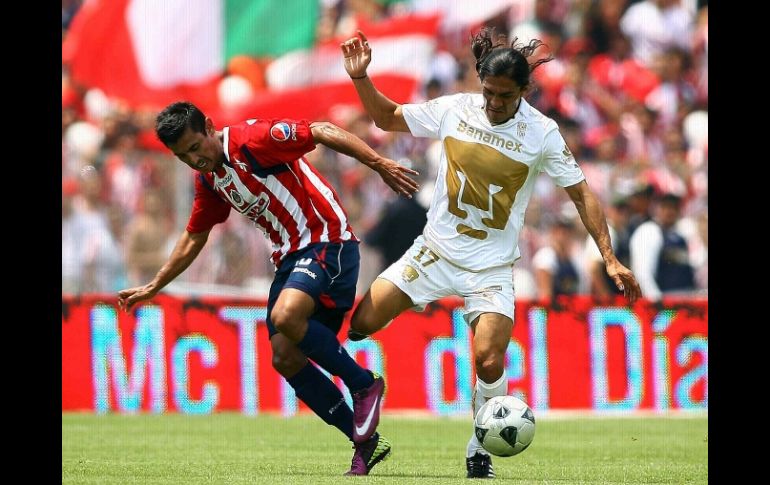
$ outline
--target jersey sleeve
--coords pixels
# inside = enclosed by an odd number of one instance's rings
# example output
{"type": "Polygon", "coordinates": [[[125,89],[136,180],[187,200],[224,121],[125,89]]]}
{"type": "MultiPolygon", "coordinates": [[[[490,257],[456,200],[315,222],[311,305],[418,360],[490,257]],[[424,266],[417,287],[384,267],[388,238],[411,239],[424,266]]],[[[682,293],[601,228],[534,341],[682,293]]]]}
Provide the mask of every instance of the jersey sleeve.
{"type": "Polygon", "coordinates": [[[201,176],[195,176],[195,192],[191,214],[186,229],[190,233],[196,233],[208,231],[215,225],[223,222],[228,218],[231,206],[202,183],[201,176]]]}
{"type": "Polygon", "coordinates": [[[554,126],[545,136],[542,156],[541,161],[540,171],[545,172],[553,179],[556,184],[562,187],[568,187],[576,184],[586,179],[578,164],[558,129],[554,126]]]}
{"type": "Polygon", "coordinates": [[[463,94],[458,94],[439,97],[423,103],[415,104],[402,104],[402,113],[412,135],[418,137],[440,138],[439,134],[441,123],[446,113],[456,104],[458,100],[463,94]]]}
{"type": "Polygon", "coordinates": [[[247,158],[252,158],[251,163],[255,163],[262,168],[267,168],[281,164],[292,162],[316,148],[310,127],[310,122],[306,120],[280,119],[258,119],[248,121],[239,125],[230,127],[230,141],[240,146],[240,152],[247,158]]]}

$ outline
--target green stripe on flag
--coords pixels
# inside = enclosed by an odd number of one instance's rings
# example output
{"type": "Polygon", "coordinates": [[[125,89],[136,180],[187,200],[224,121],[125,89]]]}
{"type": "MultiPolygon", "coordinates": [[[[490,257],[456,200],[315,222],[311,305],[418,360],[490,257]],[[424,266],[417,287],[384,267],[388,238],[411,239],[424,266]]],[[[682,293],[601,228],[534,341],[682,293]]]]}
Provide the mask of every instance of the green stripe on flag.
{"type": "Polygon", "coordinates": [[[227,63],[233,56],[242,55],[276,57],[292,50],[310,48],[315,42],[316,27],[319,16],[319,0],[225,0],[225,27],[224,33],[225,59],[227,63]]]}

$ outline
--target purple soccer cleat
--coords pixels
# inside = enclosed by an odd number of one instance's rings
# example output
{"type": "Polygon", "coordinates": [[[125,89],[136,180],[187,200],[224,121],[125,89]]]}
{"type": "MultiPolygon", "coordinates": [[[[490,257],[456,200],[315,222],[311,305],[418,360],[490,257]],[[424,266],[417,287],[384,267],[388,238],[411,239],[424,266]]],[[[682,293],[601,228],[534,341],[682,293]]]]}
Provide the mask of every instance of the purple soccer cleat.
{"type": "Polygon", "coordinates": [[[383,437],[379,433],[375,433],[369,440],[361,444],[354,444],[354,453],[351,465],[351,469],[344,474],[347,476],[355,476],[368,475],[372,468],[378,463],[388,457],[391,450],[391,444],[383,437]]]}
{"type": "Polygon", "coordinates": [[[353,441],[357,444],[362,444],[371,438],[378,426],[379,420],[382,397],[385,391],[385,385],[384,378],[376,373],[372,372],[374,379],[374,383],[369,387],[359,391],[352,393],[353,403],[353,441]]]}

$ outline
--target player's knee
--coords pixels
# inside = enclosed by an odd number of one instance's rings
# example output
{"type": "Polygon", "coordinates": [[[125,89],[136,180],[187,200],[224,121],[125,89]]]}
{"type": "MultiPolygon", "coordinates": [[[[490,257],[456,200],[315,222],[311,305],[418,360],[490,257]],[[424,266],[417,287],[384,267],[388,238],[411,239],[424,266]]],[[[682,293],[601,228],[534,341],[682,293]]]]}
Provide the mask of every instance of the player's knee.
{"type": "Polygon", "coordinates": [[[274,352],[272,358],[272,366],[281,375],[288,378],[296,374],[306,364],[306,359],[303,355],[299,355],[295,353],[285,352],[274,352]]]}
{"type": "Polygon", "coordinates": [[[493,376],[500,374],[504,367],[504,354],[491,349],[485,349],[476,352],[474,359],[475,366],[477,374],[484,380],[487,381],[484,377],[493,376]]]}
{"type": "Polygon", "coordinates": [[[272,311],[270,316],[272,323],[279,332],[286,335],[290,334],[292,329],[293,329],[297,326],[298,320],[295,315],[291,310],[291,309],[284,306],[276,306],[272,311]]]}

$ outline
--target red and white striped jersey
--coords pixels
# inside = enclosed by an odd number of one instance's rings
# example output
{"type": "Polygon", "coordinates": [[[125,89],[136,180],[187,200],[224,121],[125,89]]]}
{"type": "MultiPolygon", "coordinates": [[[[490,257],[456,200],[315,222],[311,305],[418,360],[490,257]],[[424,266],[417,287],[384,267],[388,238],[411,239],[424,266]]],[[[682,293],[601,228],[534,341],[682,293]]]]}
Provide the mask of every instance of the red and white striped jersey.
{"type": "Polygon", "coordinates": [[[194,233],[209,230],[216,224],[226,220],[232,208],[254,221],[273,244],[272,262],[278,267],[286,255],[314,243],[325,242],[358,241],[352,230],[346,213],[337,194],[329,183],[303,156],[316,147],[307,120],[269,120],[251,119],[223,129],[223,140],[226,162],[214,172],[197,174],[195,185],[195,193],[192,211],[187,227],[187,232],[194,233]]]}

